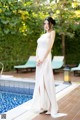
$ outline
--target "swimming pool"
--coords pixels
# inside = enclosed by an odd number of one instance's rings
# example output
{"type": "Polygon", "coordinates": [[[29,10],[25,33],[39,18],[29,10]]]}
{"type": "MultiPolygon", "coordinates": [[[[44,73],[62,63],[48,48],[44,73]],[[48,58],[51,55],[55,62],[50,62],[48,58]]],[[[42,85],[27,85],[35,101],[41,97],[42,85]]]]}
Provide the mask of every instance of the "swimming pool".
{"type": "MultiPolygon", "coordinates": [[[[22,83],[24,83],[24,82],[21,83],[21,86],[18,82],[19,85],[17,87],[17,82],[13,87],[12,84],[11,84],[10,83],[10,82],[12,83],[12,81],[9,81],[11,82],[6,81],[1,81],[5,83],[4,86],[0,86],[0,114],[8,111],[26,102],[32,99],[34,87],[31,87],[31,83],[29,83],[27,87],[24,87],[24,86],[26,83],[25,81],[25,84],[23,84],[23,87],[21,87],[22,83]],[[10,84],[10,85],[11,86],[6,86],[5,85],[9,84],[7,85],[9,85],[10,84]]],[[[55,85],[57,90],[57,87],[60,85],[56,83],[55,85]]],[[[55,92],[59,92],[59,90],[58,90],[55,92]]],[[[62,90],[62,87],[61,88],[62,90]]]]}
{"type": "Polygon", "coordinates": [[[28,100],[32,99],[33,91],[33,89],[18,88],[16,86],[15,88],[13,87],[4,86],[6,87],[2,86],[0,86],[0,114],[8,111],[9,110],[10,110],[24,103],[25,102],[30,101],[28,100]]]}
{"type": "Polygon", "coordinates": [[[13,120],[11,119],[15,118],[20,115],[26,111],[28,107],[28,103],[31,101],[33,94],[33,93],[35,82],[33,79],[25,78],[17,78],[12,76],[6,75],[0,75],[0,120],[2,115],[2,114],[6,114],[6,116],[7,120],[13,120]]]}
{"type": "Polygon", "coordinates": [[[33,90],[35,89],[27,88],[22,88],[16,87],[4,86],[0,86],[0,114],[1,114],[8,111],[9,110],[10,110],[28,101],[32,99],[33,94],[33,90]]]}

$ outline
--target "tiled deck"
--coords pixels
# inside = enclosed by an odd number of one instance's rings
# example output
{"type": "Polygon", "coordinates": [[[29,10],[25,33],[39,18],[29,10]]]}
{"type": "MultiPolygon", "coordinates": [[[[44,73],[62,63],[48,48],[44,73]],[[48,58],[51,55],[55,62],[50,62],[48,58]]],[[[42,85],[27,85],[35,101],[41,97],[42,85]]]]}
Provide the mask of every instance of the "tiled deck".
{"type": "MultiPolygon", "coordinates": [[[[41,114],[37,116],[33,119],[31,120],[80,120],[80,87],[78,87],[72,91],[64,97],[62,98],[58,101],[59,109],[60,113],[67,113],[68,115],[64,117],[57,118],[53,118],[49,115],[41,114]]],[[[7,72],[3,74],[12,75],[16,77],[18,77],[25,78],[23,77],[30,78],[35,78],[35,72],[27,73],[18,73],[18,75],[15,71],[13,72],[7,72]]],[[[70,78],[72,82],[77,82],[77,84],[80,84],[80,76],[78,77],[74,76],[73,73],[71,73],[70,78]]],[[[63,72],[59,72],[59,73],[54,74],[55,80],[63,80],[63,72]]]]}

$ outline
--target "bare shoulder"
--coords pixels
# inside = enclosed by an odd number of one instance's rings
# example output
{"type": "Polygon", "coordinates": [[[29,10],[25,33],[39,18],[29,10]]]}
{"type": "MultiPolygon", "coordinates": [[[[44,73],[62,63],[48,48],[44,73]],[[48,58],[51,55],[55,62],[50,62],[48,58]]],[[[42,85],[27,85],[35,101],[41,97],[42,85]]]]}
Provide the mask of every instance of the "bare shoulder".
{"type": "Polygon", "coordinates": [[[55,30],[52,30],[51,33],[51,35],[55,34],[55,30]]]}
{"type": "Polygon", "coordinates": [[[53,31],[55,30],[51,31],[51,37],[54,38],[55,36],[55,31],[53,31]]]}

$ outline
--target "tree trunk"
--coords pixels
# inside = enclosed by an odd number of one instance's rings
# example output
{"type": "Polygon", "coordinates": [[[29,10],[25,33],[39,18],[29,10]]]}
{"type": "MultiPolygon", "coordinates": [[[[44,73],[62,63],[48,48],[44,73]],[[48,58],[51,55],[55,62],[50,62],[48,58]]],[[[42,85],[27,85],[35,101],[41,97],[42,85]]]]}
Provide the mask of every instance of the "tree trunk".
{"type": "Polygon", "coordinates": [[[64,57],[64,66],[66,62],[65,55],[65,35],[63,34],[61,35],[62,41],[62,54],[64,57]]]}

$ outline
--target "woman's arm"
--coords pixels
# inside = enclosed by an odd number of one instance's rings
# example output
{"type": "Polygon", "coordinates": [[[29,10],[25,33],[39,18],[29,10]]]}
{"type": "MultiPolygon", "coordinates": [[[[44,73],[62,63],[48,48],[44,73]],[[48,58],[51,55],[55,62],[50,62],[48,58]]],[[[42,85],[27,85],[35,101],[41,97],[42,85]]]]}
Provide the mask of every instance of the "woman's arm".
{"type": "Polygon", "coordinates": [[[52,48],[55,38],[55,31],[52,31],[50,34],[50,38],[49,47],[47,51],[42,60],[38,60],[37,65],[40,65],[42,62],[43,64],[43,62],[46,58],[50,52],[52,48]]]}
{"type": "Polygon", "coordinates": [[[50,35],[50,40],[49,47],[44,57],[43,56],[43,61],[44,61],[50,52],[52,48],[55,38],[55,31],[52,31],[50,35]]]}

